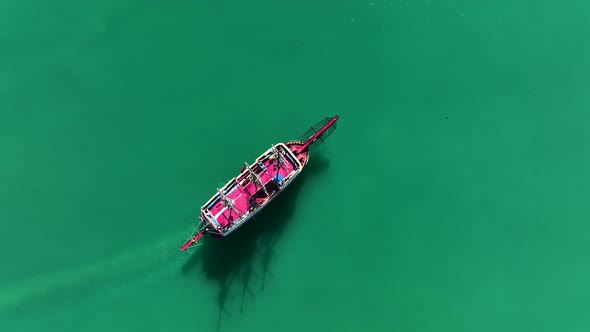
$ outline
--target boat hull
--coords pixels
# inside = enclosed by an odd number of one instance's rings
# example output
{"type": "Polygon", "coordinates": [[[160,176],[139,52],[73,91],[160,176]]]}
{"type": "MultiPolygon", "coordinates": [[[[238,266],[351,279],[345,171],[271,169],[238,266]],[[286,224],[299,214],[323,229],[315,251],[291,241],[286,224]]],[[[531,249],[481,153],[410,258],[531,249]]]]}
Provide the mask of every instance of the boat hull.
{"type": "Polygon", "coordinates": [[[201,207],[201,214],[200,218],[204,226],[208,228],[208,232],[215,238],[222,238],[227,236],[250,220],[272,201],[297,178],[307,163],[307,153],[294,154],[291,149],[300,146],[302,142],[288,142],[274,145],[255,160],[252,166],[246,165],[240,174],[229,181],[206,204],[201,207]],[[232,206],[225,205],[223,195],[232,201],[232,206]],[[279,164],[278,159],[281,159],[279,164]]]}
{"type": "Polygon", "coordinates": [[[201,207],[201,213],[199,217],[201,226],[197,234],[184,243],[181,249],[183,251],[195,243],[206,233],[217,239],[227,237],[255,217],[290,185],[301,173],[309,161],[310,152],[318,148],[336,127],[338,115],[321,121],[305,133],[302,139],[274,145],[257,158],[252,165],[245,164],[239,175],[229,181],[201,207]]]}

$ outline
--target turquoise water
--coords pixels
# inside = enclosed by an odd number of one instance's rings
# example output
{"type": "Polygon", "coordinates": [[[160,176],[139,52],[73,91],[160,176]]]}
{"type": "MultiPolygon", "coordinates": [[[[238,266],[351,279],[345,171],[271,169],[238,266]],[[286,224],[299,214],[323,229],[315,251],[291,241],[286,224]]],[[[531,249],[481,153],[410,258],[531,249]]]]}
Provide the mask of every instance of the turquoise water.
{"type": "Polygon", "coordinates": [[[590,6],[584,1],[554,2],[514,1],[310,1],[288,2],[104,1],[92,4],[65,1],[3,1],[0,5],[0,220],[0,330],[11,331],[410,331],[589,331],[590,321],[585,313],[590,297],[589,231],[590,139],[590,6]],[[273,143],[293,139],[325,116],[340,115],[339,127],[310,162],[302,176],[255,221],[221,242],[209,241],[190,254],[177,250],[196,225],[199,207],[216,189],[273,143]]]}

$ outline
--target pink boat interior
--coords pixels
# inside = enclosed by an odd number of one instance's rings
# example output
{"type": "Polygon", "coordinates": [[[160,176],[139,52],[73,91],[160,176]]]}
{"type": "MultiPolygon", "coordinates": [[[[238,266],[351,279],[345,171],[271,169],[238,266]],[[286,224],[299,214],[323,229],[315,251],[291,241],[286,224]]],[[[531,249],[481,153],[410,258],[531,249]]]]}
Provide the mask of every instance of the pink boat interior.
{"type": "Polygon", "coordinates": [[[225,196],[233,201],[233,209],[227,207],[223,204],[221,195],[217,194],[202,210],[205,215],[222,234],[225,229],[237,223],[245,216],[258,206],[264,204],[268,198],[273,196],[273,193],[278,192],[286,181],[294,174],[299,171],[300,166],[291,152],[282,143],[275,146],[277,150],[283,157],[283,162],[280,167],[276,157],[271,150],[259,157],[250,167],[250,171],[244,167],[239,175],[233,179],[221,190],[225,196]],[[258,185],[249,177],[251,171],[258,176],[259,182],[262,186],[258,185]]]}

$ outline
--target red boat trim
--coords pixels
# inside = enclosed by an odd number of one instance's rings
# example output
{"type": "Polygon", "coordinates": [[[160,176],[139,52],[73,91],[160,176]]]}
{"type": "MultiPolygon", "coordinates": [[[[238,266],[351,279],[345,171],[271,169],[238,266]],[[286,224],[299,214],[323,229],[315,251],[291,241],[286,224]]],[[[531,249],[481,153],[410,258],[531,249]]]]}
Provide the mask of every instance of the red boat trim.
{"type": "Polygon", "coordinates": [[[301,151],[305,150],[308,146],[314,142],[332,125],[339,119],[339,116],[335,116],[327,123],[317,132],[309,139],[304,143],[301,149],[301,151]]]}
{"type": "Polygon", "coordinates": [[[196,235],[190,239],[181,247],[181,251],[184,251],[194,243],[198,241],[206,232],[205,228],[196,235]]]}

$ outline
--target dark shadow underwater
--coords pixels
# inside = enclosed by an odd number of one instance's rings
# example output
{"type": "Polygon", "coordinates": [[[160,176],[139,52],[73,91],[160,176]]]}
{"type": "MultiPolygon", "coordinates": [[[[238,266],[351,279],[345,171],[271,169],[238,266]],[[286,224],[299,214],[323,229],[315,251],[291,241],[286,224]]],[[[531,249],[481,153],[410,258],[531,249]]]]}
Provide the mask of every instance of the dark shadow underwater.
{"type": "Polygon", "coordinates": [[[226,238],[215,240],[208,236],[204,238],[203,244],[193,253],[181,269],[183,274],[192,277],[204,277],[209,280],[214,280],[220,289],[215,301],[218,308],[217,329],[220,329],[222,317],[230,315],[230,311],[225,307],[229,296],[240,296],[240,312],[244,311],[244,300],[247,295],[256,296],[252,287],[255,281],[260,283],[259,292],[264,290],[266,279],[274,277],[270,268],[271,262],[279,255],[273,250],[279,238],[296,209],[296,201],[298,196],[304,194],[303,190],[313,190],[313,186],[303,185],[313,183],[314,178],[320,175],[329,167],[329,162],[317,152],[311,155],[309,163],[291,185],[254,218],[226,238]],[[239,284],[240,294],[233,294],[230,289],[239,284]],[[201,273],[197,272],[199,265],[201,273]]]}

